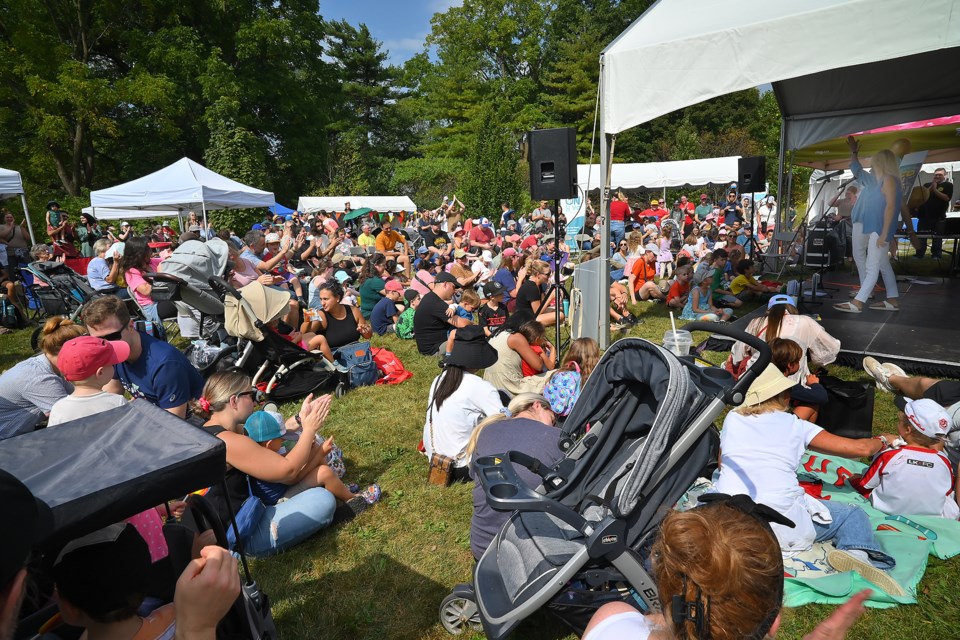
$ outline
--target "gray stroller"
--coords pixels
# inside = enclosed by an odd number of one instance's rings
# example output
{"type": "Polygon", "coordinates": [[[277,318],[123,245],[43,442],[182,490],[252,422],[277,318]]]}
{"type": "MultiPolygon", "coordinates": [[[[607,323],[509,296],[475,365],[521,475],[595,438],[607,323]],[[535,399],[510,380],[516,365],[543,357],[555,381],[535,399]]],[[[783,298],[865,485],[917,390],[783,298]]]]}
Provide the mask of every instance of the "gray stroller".
{"type": "Polygon", "coordinates": [[[453,634],[482,628],[491,640],[507,637],[522,620],[544,606],[580,635],[595,610],[609,601],[626,601],[646,611],[660,611],[656,587],[649,574],[646,555],[665,512],[682,497],[702,471],[717,460],[719,436],[713,423],[727,405],[740,405],[750,384],[769,362],[770,350],[763,341],[725,325],[698,322],[685,325],[684,330],[713,332],[746,342],[761,355],[736,383],[728,372],[678,356],[646,340],[630,338],[617,341],[602,357],[561,430],[560,445],[566,456],[550,468],[523,453],[511,452],[479,458],[472,463],[489,505],[498,510],[514,512],[475,566],[474,585],[459,584],[440,606],[440,622],[453,634]],[[514,466],[519,464],[544,479],[539,489],[532,490],[520,479],[514,466]]]}

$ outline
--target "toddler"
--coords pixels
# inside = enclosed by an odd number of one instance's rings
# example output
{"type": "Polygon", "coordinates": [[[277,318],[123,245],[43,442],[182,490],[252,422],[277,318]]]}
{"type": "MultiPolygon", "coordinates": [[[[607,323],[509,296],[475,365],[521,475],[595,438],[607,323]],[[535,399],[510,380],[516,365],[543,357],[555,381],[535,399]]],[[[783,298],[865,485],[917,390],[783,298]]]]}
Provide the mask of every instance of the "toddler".
{"type": "Polygon", "coordinates": [[[130,355],[130,346],[122,340],[110,341],[90,336],[80,336],[65,343],[62,348],[57,360],[57,367],[66,380],[74,385],[73,393],[59,400],[52,405],[49,416],[48,427],[78,419],[112,409],[127,404],[123,396],[103,391],[103,387],[113,379],[115,365],[126,361],[130,355]]]}

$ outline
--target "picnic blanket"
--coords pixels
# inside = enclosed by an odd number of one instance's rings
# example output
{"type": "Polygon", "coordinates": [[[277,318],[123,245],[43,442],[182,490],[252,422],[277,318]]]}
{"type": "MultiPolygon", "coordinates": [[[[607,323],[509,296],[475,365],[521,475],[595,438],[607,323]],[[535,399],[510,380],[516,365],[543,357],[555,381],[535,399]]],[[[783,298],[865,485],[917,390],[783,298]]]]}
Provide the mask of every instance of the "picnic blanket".
{"type": "Polygon", "coordinates": [[[916,603],[916,588],[922,577],[930,554],[942,559],[950,558],[960,553],[960,522],[931,516],[917,516],[906,514],[888,515],[873,508],[870,502],[850,487],[846,480],[850,476],[862,473],[868,465],[852,460],[807,451],[797,470],[799,480],[822,480],[822,496],[831,500],[859,505],[867,513],[874,528],[876,537],[883,550],[896,559],[896,567],[889,572],[909,593],[904,597],[889,596],[853,572],[836,573],[826,562],[826,552],[832,545],[817,542],[812,549],[785,560],[785,571],[790,577],[785,578],[785,605],[792,607],[813,603],[838,604],[845,602],[854,594],[865,588],[872,588],[873,594],[865,606],[883,608],[916,603]]]}

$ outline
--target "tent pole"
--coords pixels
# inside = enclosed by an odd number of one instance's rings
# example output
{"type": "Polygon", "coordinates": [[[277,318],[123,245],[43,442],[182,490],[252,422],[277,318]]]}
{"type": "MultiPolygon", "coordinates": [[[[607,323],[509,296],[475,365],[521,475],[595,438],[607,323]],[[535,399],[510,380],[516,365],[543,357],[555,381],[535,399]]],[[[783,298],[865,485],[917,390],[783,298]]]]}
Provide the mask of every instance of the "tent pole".
{"type": "Polygon", "coordinates": [[[608,283],[610,246],[610,224],[609,205],[613,150],[616,138],[606,133],[604,127],[603,75],[604,59],[601,55],[599,84],[600,88],[599,103],[600,157],[600,200],[598,213],[602,218],[599,259],[599,271],[601,275],[601,283],[598,291],[584,297],[585,304],[594,299],[599,303],[598,338],[600,349],[605,351],[610,345],[610,299],[608,283]]]}
{"type": "Polygon", "coordinates": [[[207,219],[207,214],[205,206],[205,201],[201,201],[202,210],[204,227],[203,231],[206,233],[209,229],[209,225],[207,219]]]}
{"type": "Polygon", "coordinates": [[[21,201],[24,212],[26,223],[27,221],[28,230],[31,241],[31,245],[35,245],[36,243],[34,232],[30,218],[28,208],[27,201],[24,193],[21,193],[21,201]]]}
{"type": "MultiPolygon", "coordinates": [[[[783,199],[784,175],[783,171],[785,156],[785,134],[786,124],[785,119],[781,118],[781,124],[779,145],[778,166],[777,195],[779,202],[775,224],[775,229],[786,231],[786,224],[787,216],[785,206],[790,201],[783,199]]],[[[777,241],[776,246],[776,254],[782,254],[782,242],[777,241]]]]}

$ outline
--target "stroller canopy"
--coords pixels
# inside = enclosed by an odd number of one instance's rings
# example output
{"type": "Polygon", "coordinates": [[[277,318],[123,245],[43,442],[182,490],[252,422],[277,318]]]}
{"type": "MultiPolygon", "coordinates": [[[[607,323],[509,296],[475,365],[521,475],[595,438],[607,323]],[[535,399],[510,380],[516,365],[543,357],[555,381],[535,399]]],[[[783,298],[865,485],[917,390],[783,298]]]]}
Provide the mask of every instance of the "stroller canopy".
{"type": "Polygon", "coordinates": [[[290,298],[289,294],[281,290],[267,287],[255,280],[239,290],[242,299],[238,300],[232,296],[227,296],[224,302],[225,312],[225,327],[228,334],[234,337],[252,340],[259,342],[263,339],[263,334],[257,326],[257,320],[266,324],[284,315],[289,308],[290,298]]]}
{"type": "Polygon", "coordinates": [[[83,535],[175,498],[220,482],[225,474],[225,446],[221,440],[144,400],[135,400],[127,405],[71,422],[0,441],[0,467],[20,480],[52,513],[53,531],[49,538],[36,543],[55,543],[83,535]]]}
{"type": "Polygon", "coordinates": [[[209,282],[210,277],[222,277],[228,261],[229,253],[227,243],[219,238],[214,238],[206,242],[191,240],[179,246],[162,264],[162,272],[176,276],[186,281],[188,286],[181,289],[179,298],[186,304],[197,309],[203,313],[220,316],[224,310],[220,299],[213,294],[209,282]]]}

